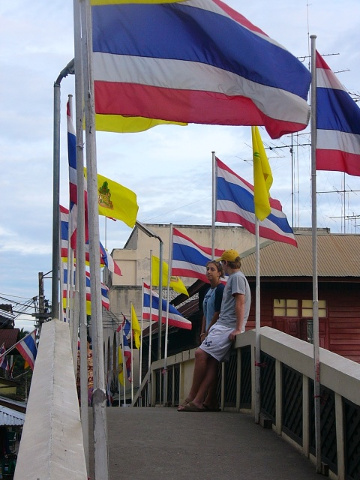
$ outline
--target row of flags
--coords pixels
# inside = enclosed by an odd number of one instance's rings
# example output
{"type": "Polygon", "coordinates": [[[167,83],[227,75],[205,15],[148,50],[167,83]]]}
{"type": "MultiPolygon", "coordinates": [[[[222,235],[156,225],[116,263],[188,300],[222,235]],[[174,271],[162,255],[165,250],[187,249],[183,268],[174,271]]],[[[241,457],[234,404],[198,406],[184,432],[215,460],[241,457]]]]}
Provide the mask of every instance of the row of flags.
{"type": "Polygon", "coordinates": [[[7,358],[7,354],[15,348],[16,348],[23,358],[25,362],[25,368],[30,367],[33,371],[37,354],[36,329],[19,341],[8,350],[5,349],[5,344],[3,343],[0,348],[0,368],[4,369],[5,371],[10,372],[11,368],[7,358]]]}

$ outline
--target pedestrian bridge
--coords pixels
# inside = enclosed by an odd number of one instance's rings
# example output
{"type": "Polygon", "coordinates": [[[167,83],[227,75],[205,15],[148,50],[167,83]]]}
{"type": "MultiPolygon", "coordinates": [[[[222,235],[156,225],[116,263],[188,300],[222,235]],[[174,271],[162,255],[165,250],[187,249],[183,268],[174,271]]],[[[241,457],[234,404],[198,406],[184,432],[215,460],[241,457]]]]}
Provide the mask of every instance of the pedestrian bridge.
{"type": "Polygon", "coordinates": [[[255,331],[249,331],[237,337],[230,361],[222,365],[220,375],[222,412],[177,412],[174,407],[184,398],[190,386],[194,360],[194,349],[168,358],[166,373],[163,361],[153,363],[150,387],[145,380],[134,404],[139,407],[150,402],[152,407],[107,408],[108,468],[110,477],[94,476],[93,456],[93,439],[90,434],[90,454],[84,447],[70,343],[70,332],[67,324],[54,320],[43,326],[14,480],[35,479],[84,479],[105,480],[125,477],[155,479],[216,478],[221,479],[255,477],[271,480],[320,478],[317,472],[320,463],[322,474],[341,480],[360,480],[360,369],[358,364],[320,348],[321,416],[321,462],[316,461],[313,379],[314,373],[312,345],[268,327],[260,328],[261,360],[261,409],[260,424],[255,424],[255,331]]]}

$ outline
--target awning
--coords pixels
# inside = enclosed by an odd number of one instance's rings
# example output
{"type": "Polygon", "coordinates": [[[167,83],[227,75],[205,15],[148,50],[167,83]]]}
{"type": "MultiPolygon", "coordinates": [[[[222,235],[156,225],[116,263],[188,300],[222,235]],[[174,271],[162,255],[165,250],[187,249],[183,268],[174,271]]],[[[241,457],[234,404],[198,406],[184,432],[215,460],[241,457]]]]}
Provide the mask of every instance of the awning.
{"type": "Polygon", "coordinates": [[[24,424],[25,420],[25,413],[22,413],[12,409],[0,405],[0,426],[19,426],[24,424]]]}

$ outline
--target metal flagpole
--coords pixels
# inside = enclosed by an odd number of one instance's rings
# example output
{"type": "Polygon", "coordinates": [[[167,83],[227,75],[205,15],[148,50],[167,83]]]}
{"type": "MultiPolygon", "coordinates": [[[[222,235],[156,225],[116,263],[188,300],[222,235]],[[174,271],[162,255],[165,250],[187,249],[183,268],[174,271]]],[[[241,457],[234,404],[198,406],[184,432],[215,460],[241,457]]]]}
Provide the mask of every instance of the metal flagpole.
{"type": "Polygon", "coordinates": [[[151,405],[151,397],[152,379],[151,374],[152,352],[152,250],[150,250],[150,302],[149,315],[150,313],[149,320],[149,333],[148,366],[149,376],[148,389],[148,407],[150,403],[151,405]]]}
{"type": "Polygon", "coordinates": [[[90,4],[86,0],[86,16],[83,28],[83,35],[85,42],[83,54],[85,106],[86,130],[86,157],[87,173],[88,207],[89,216],[88,220],[89,238],[91,286],[91,317],[92,331],[94,392],[93,390],[94,444],[95,480],[108,480],[109,476],[108,467],[108,445],[106,415],[106,398],[105,375],[103,344],[103,335],[100,274],[100,244],[97,187],[96,136],[93,78],[92,71],[92,33],[91,10],[90,4]]]}
{"type": "MultiPolygon", "coordinates": [[[[143,347],[143,308],[142,306],[141,315],[141,325],[140,346],[139,367],[139,388],[141,388],[142,382],[142,367],[143,347]]],[[[142,284],[141,288],[142,296],[142,304],[143,306],[144,290],[144,278],[142,278],[142,284]]],[[[139,400],[140,404],[141,407],[142,405],[142,395],[141,395],[139,400]]]]}
{"type": "Polygon", "coordinates": [[[259,221],[255,214],[255,223],[256,245],[256,311],[255,315],[256,325],[256,331],[255,354],[255,423],[259,423],[260,413],[260,403],[261,399],[260,394],[260,260],[259,221]]]}
{"type": "Polygon", "coordinates": [[[86,297],[85,248],[85,210],[84,187],[84,152],[83,143],[84,89],[82,56],[81,25],[81,18],[86,18],[86,11],[84,7],[84,2],[79,3],[79,0],[74,0],[74,47],[75,55],[74,59],[75,69],[75,95],[76,117],[75,127],[76,133],[76,158],[77,180],[77,243],[76,247],[77,257],[77,283],[79,306],[79,325],[80,347],[80,402],[81,420],[87,468],[89,472],[89,428],[88,387],[88,355],[86,297]]]}
{"type": "Polygon", "coordinates": [[[168,337],[169,323],[168,325],[169,317],[170,291],[170,280],[172,264],[172,254],[173,232],[173,226],[174,225],[170,224],[169,249],[169,261],[168,265],[167,286],[167,296],[166,319],[165,334],[164,357],[164,366],[163,370],[164,378],[163,392],[164,404],[168,403],[167,402],[167,388],[168,382],[167,365],[168,343],[168,337]]]}
{"type": "Polygon", "coordinates": [[[133,378],[134,380],[133,373],[133,322],[132,307],[133,305],[131,301],[130,308],[130,339],[131,365],[131,404],[133,404],[134,396],[134,383],[133,378]]]}
{"type": "Polygon", "coordinates": [[[54,117],[53,146],[53,206],[52,243],[52,319],[59,319],[59,278],[60,256],[60,223],[59,200],[60,194],[59,190],[60,184],[60,86],[62,79],[68,75],[74,73],[74,63],[73,59],[60,73],[54,84],[54,117]]]}
{"type": "Polygon", "coordinates": [[[212,155],[212,244],[211,242],[212,248],[212,259],[216,258],[215,257],[215,229],[216,207],[216,160],[215,153],[213,150],[212,155]]]}
{"type": "Polygon", "coordinates": [[[319,328],[318,305],[318,283],[317,260],[317,212],[316,189],[316,143],[317,139],[316,124],[316,88],[317,84],[316,61],[316,36],[311,34],[311,71],[312,75],[311,88],[311,145],[312,199],[312,241],[313,285],[313,336],[314,358],[314,398],[315,420],[316,465],[317,473],[321,473],[321,428],[320,405],[320,369],[319,346],[319,328]]]}

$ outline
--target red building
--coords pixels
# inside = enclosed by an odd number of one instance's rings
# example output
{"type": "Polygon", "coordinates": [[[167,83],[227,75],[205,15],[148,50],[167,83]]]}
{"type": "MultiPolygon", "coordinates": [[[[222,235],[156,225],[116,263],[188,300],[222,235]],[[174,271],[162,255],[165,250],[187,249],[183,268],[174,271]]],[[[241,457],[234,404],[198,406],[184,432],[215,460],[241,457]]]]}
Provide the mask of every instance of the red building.
{"type": "MultiPolygon", "coordinates": [[[[317,242],[317,255],[320,346],[360,363],[360,235],[344,234],[331,234],[327,229],[318,231],[317,242]]],[[[280,242],[268,242],[260,250],[260,282],[261,326],[270,326],[307,341],[312,341],[313,268],[312,257],[312,234],[307,230],[296,233],[298,248],[280,242]]],[[[247,329],[255,328],[255,276],[256,260],[254,251],[243,255],[242,270],[248,279],[252,292],[252,305],[247,329]]]]}

